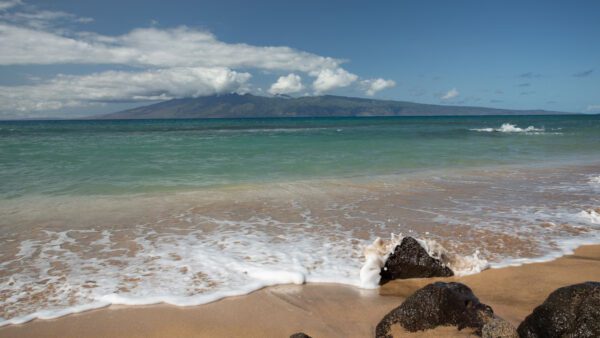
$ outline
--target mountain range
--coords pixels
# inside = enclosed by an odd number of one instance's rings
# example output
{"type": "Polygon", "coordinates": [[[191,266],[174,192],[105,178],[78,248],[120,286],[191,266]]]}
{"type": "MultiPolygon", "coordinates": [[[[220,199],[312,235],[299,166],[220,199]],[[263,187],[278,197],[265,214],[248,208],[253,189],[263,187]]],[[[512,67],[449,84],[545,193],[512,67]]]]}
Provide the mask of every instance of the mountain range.
{"type": "Polygon", "coordinates": [[[167,119],[190,118],[248,118],[271,117],[321,117],[370,116],[424,116],[457,115],[530,115],[565,114],[561,112],[540,110],[514,110],[482,107],[438,105],[399,101],[370,99],[329,95],[319,96],[308,96],[295,98],[284,96],[267,97],[248,94],[226,94],[201,97],[174,99],[154,104],[113,113],[92,117],[96,119],[167,119]]]}

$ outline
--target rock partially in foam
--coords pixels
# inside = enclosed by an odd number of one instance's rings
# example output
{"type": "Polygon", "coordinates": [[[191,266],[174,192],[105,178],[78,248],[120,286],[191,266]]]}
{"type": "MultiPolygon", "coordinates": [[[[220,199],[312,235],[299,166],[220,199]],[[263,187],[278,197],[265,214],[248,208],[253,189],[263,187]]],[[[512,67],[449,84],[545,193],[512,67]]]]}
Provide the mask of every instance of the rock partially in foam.
{"type": "Polygon", "coordinates": [[[380,284],[383,284],[391,280],[398,279],[418,278],[439,277],[446,277],[453,276],[454,272],[444,264],[442,260],[430,256],[426,249],[415,239],[411,237],[406,237],[402,239],[401,244],[396,246],[393,253],[389,256],[380,272],[381,277],[380,284]]]}
{"type": "Polygon", "coordinates": [[[600,337],[600,282],[588,282],[560,288],[551,293],[544,303],[536,308],[520,325],[518,329],[520,337],[530,338],[539,337],[600,337]]]}
{"type": "Polygon", "coordinates": [[[387,314],[378,324],[376,328],[376,338],[391,338],[391,327],[395,324],[399,324],[408,331],[413,332],[435,328],[439,326],[457,326],[458,330],[465,328],[474,328],[480,336],[482,328],[494,318],[493,310],[487,305],[480,303],[469,287],[461,283],[452,283],[437,282],[423,287],[410,296],[398,307],[387,314]]]}
{"type": "Polygon", "coordinates": [[[402,235],[395,236],[393,233],[391,240],[387,242],[382,240],[381,238],[377,238],[372,244],[366,247],[364,251],[365,257],[365,262],[360,271],[361,288],[377,288],[379,285],[381,277],[380,272],[385,263],[387,258],[391,253],[393,249],[402,239],[402,235]]]}

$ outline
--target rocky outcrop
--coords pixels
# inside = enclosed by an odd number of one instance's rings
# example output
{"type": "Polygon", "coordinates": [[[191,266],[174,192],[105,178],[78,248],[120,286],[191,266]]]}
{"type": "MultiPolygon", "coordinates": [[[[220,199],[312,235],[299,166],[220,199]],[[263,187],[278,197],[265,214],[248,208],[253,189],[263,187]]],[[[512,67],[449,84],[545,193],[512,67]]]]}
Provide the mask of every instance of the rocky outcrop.
{"type": "Polygon", "coordinates": [[[600,337],[600,282],[587,282],[557,289],[548,296],[544,303],[539,306],[522,322],[518,328],[519,335],[524,338],[543,337],[600,337]]]}
{"type": "Polygon", "coordinates": [[[404,301],[401,305],[386,315],[379,323],[376,328],[376,338],[392,338],[390,332],[392,325],[399,324],[406,330],[412,332],[429,329],[446,325],[457,326],[458,330],[469,327],[474,328],[476,333],[481,334],[482,328],[494,318],[493,310],[487,305],[480,303],[469,287],[460,283],[450,283],[436,282],[418,290],[404,301]]]}
{"type": "Polygon", "coordinates": [[[302,332],[297,332],[299,333],[295,333],[290,336],[290,338],[310,338],[312,337],[302,332]]]}
{"type": "Polygon", "coordinates": [[[389,256],[380,272],[381,277],[380,284],[383,284],[391,280],[398,279],[416,278],[437,277],[446,277],[454,275],[453,271],[445,265],[438,259],[431,257],[424,248],[420,245],[418,241],[411,237],[404,237],[400,245],[396,246],[393,253],[389,256]]]}

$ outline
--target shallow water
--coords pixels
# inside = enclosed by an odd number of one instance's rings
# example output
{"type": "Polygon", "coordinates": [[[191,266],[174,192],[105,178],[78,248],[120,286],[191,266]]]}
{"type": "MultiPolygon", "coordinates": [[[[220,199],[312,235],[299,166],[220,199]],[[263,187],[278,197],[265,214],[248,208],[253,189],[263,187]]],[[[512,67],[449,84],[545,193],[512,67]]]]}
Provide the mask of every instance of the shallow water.
{"type": "Polygon", "coordinates": [[[493,267],[550,259],[564,254],[581,244],[600,242],[600,120],[594,116],[557,116],[549,117],[471,117],[266,120],[110,121],[0,122],[0,280],[0,326],[36,318],[48,318],[110,304],[143,304],[166,302],[178,305],[199,304],[279,283],[332,282],[366,287],[358,275],[365,260],[363,251],[377,236],[388,240],[392,233],[410,235],[442,246],[456,258],[452,265],[458,272],[473,273],[489,264],[493,267]]]}
{"type": "Polygon", "coordinates": [[[332,178],[412,172],[435,168],[460,168],[506,164],[533,163],[550,160],[597,160],[600,138],[600,116],[571,116],[343,118],[301,119],[99,121],[48,121],[0,122],[0,197],[10,198],[37,193],[52,195],[129,194],[135,192],[178,191],[185,189],[246,183],[283,182],[300,179],[332,178]]]}

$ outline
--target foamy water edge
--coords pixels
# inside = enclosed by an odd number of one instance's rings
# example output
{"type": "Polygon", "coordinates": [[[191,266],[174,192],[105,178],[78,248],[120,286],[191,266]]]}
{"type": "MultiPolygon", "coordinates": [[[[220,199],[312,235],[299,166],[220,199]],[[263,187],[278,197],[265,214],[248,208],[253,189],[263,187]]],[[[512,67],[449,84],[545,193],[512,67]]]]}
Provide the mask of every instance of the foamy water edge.
{"type": "MultiPolygon", "coordinates": [[[[305,275],[291,271],[254,271],[254,277],[264,277],[263,282],[254,282],[241,289],[183,298],[170,296],[156,296],[140,298],[124,297],[114,293],[99,297],[94,303],[76,305],[61,309],[51,310],[42,310],[26,315],[5,320],[0,317],[0,327],[8,325],[22,324],[36,319],[49,320],[69,315],[103,308],[113,305],[124,305],[129,306],[167,304],[182,307],[197,306],[214,302],[225,298],[246,295],[269,286],[292,284],[299,285],[309,283],[317,283],[336,284],[364,289],[375,289],[379,287],[379,270],[389,255],[402,239],[402,235],[391,234],[391,238],[385,241],[378,238],[371,244],[365,246],[365,262],[360,271],[360,280],[353,280],[337,276],[325,277],[305,275]]],[[[417,239],[420,244],[434,257],[450,256],[466,264],[458,267],[447,261],[443,262],[454,271],[456,276],[465,276],[479,273],[487,269],[496,269],[519,266],[527,264],[549,262],[573,253],[577,248],[587,245],[600,245],[600,235],[590,239],[575,239],[562,241],[559,251],[549,253],[541,257],[508,259],[495,263],[490,263],[486,260],[478,257],[478,249],[470,256],[458,256],[448,252],[435,241],[428,239],[417,239]]],[[[597,221],[600,215],[593,211],[581,211],[582,217],[591,217],[597,221]]]]}
{"type": "MultiPolygon", "coordinates": [[[[369,289],[376,288],[378,284],[378,272],[386,258],[396,245],[400,243],[402,236],[392,234],[388,241],[376,240],[374,244],[363,243],[365,250],[365,262],[359,269],[357,262],[350,262],[349,266],[354,266],[355,271],[345,275],[333,270],[323,272],[319,274],[311,274],[306,267],[300,264],[287,270],[283,269],[270,269],[266,267],[245,266],[244,271],[252,278],[251,282],[234,290],[224,290],[207,294],[202,294],[186,297],[167,295],[153,295],[141,297],[129,297],[115,293],[105,294],[95,298],[93,302],[57,309],[49,309],[36,311],[32,313],[8,319],[0,318],[0,326],[19,324],[36,319],[50,319],[113,305],[146,305],[163,303],[179,306],[194,306],[208,303],[229,297],[244,295],[269,286],[288,284],[321,283],[331,283],[369,289]]],[[[573,254],[574,250],[583,245],[600,244],[600,234],[591,232],[587,238],[563,238],[557,242],[558,247],[553,250],[548,250],[545,255],[531,258],[509,258],[491,263],[479,258],[475,246],[472,255],[457,257],[467,263],[458,268],[447,262],[457,275],[475,274],[487,268],[498,268],[550,261],[566,255],[573,254]]],[[[576,224],[600,225],[600,213],[595,209],[587,209],[574,214],[558,215],[559,219],[576,224]]],[[[419,242],[433,257],[452,256],[447,250],[440,246],[435,240],[420,236],[419,242]]],[[[35,241],[23,241],[19,248],[19,256],[27,256],[37,249],[35,241]]],[[[587,182],[595,190],[600,184],[600,175],[590,175],[587,182]]],[[[103,237],[100,242],[107,240],[103,237]]]]}

